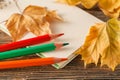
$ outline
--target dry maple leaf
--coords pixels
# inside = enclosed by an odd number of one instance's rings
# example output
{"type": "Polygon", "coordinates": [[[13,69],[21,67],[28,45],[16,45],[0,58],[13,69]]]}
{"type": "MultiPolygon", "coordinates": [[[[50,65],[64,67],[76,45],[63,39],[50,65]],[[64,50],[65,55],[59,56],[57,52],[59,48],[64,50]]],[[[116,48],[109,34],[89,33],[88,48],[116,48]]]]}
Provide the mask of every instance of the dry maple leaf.
{"type": "Polygon", "coordinates": [[[90,30],[89,34],[86,38],[85,42],[84,43],[76,52],[77,53],[81,54],[82,56],[82,60],[84,60],[85,64],[86,67],[86,64],[93,63],[95,63],[97,66],[97,64],[100,58],[101,67],[102,65],[106,65],[113,70],[114,70],[116,66],[120,63],[120,21],[119,21],[116,19],[111,19],[110,21],[109,19],[107,23],[99,23],[91,27],[90,30]]]}
{"type": "Polygon", "coordinates": [[[93,7],[94,7],[97,3],[100,8],[104,13],[106,15],[110,17],[117,17],[115,18],[119,17],[120,13],[120,0],[56,0],[59,2],[65,3],[70,5],[74,5],[81,4],[86,8],[89,9],[93,7]]]}
{"type": "Polygon", "coordinates": [[[90,28],[90,31],[88,36],[87,36],[85,41],[83,45],[77,52],[78,54],[79,52],[82,56],[82,60],[84,60],[85,64],[86,67],[86,64],[93,63],[95,63],[97,65],[100,55],[101,51],[102,53],[104,48],[105,48],[107,39],[106,38],[107,35],[104,34],[106,34],[105,29],[105,25],[104,27],[105,23],[99,24],[99,23],[95,25],[90,28]]]}
{"type": "Polygon", "coordinates": [[[113,71],[117,65],[120,64],[120,21],[119,21],[116,19],[112,19],[108,21],[106,25],[106,31],[108,36],[107,37],[109,41],[108,42],[109,45],[107,46],[106,47],[103,52],[102,54],[101,52],[101,65],[106,65],[112,69],[113,71]]]}
{"type": "Polygon", "coordinates": [[[22,13],[23,14],[16,13],[12,15],[11,16],[7,21],[6,24],[7,28],[9,31],[14,41],[16,41],[23,37],[25,34],[25,33],[30,32],[31,32],[36,35],[39,36],[37,35],[51,34],[51,31],[49,27],[50,23],[50,21],[53,21],[54,19],[61,20],[63,19],[57,15],[55,11],[50,11],[43,7],[30,5],[27,7],[26,7],[22,13]],[[49,18],[49,22],[48,19],[45,18],[49,18]]]}

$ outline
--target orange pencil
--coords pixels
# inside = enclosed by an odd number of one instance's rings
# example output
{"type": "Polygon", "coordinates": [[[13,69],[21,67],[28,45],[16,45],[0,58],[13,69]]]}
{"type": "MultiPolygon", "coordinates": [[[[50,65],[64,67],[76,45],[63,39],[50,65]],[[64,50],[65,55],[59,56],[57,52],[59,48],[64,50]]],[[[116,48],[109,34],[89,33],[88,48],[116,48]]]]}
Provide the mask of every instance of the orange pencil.
{"type": "Polygon", "coordinates": [[[27,67],[32,66],[40,66],[52,64],[56,63],[67,60],[67,58],[60,58],[51,57],[47,58],[40,58],[32,59],[20,60],[10,61],[6,61],[0,62],[0,69],[4,69],[17,68],[27,67]]]}

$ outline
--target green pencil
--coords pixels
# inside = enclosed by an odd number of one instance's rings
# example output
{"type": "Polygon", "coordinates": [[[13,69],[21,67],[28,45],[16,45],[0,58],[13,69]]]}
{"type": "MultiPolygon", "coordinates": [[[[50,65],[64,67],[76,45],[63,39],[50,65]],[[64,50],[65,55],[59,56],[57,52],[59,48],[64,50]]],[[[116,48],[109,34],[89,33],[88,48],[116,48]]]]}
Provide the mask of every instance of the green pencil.
{"type": "Polygon", "coordinates": [[[17,57],[29,55],[42,52],[50,51],[61,48],[63,46],[68,45],[68,43],[47,43],[49,44],[45,44],[34,46],[33,46],[26,48],[22,48],[14,50],[12,50],[4,52],[0,52],[0,60],[12,58],[17,57]]]}

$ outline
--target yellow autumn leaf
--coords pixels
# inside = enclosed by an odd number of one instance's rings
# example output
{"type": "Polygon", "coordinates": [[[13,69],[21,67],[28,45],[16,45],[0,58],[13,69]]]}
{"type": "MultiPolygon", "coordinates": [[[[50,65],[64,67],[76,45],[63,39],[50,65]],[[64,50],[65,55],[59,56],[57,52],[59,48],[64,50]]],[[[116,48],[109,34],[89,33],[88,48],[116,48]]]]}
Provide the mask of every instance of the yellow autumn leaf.
{"type": "Polygon", "coordinates": [[[100,8],[104,13],[105,14],[111,17],[117,17],[115,18],[119,17],[120,13],[120,0],[99,0],[99,4],[98,4],[100,8]]]}
{"type": "Polygon", "coordinates": [[[99,0],[56,0],[57,2],[64,3],[70,5],[75,5],[82,4],[84,7],[89,9],[93,7],[99,0]]]}
{"type": "Polygon", "coordinates": [[[100,0],[80,0],[82,5],[86,8],[89,9],[93,7],[95,4],[96,6],[96,3],[100,0]]]}
{"type": "Polygon", "coordinates": [[[107,44],[106,43],[108,40],[106,38],[107,35],[104,34],[106,34],[105,29],[105,25],[104,27],[105,23],[97,23],[97,24],[91,27],[90,30],[90,31],[87,37],[86,38],[85,42],[84,43],[81,47],[82,48],[78,49],[79,50],[75,52],[78,53],[82,55],[82,60],[84,60],[85,64],[85,65],[91,63],[95,63],[97,66],[98,61],[100,57],[100,53],[104,51],[103,50],[107,44]]]}
{"type": "Polygon", "coordinates": [[[69,0],[71,1],[67,0],[57,0],[57,1],[71,5],[72,3],[72,5],[76,5],[80,4],[84,6],[85,8],[90,9],[96,5],[98,4],[98,5],[105,15],[106,15],[113,18],[113,17],[117,17],[115,18],[119,17],[120,13],[120,0],[69,0]]]}
{"type": "Polygon", "coordinates": [[[117,65],[120,64],[120,21],[119,21],[116,19],[113,19],[109,20],[106,24],[106,31],[108,36],[107,37],[109,41],[108,42],[109,45],[107,46],[106,47],[103,52],[102,54],[101,52],[101,65],[106,65],[113,70],[114,70],[117,65]]]}
{"type": "Polygon", "coordinates": [[[51,31],[49,27],[50,25],[50,21],[51,23],[54,19],[61,20],[63,19],[57,15],[56,11],[52,10],[54,11],[50,11],[43,7],[30,5],[29,6],[25,8],[23,12],[21,14],[17,13],[14,14],[10,16],[11,17],[7,20],[6,24],[7,28],[9,31],[14,41],[16,41],[23,37],[26,34],[24,33],[31,32],[36,35],[39,36],[37,35],[51,34],[51,31]]]}
{"type": "Polygon", "coordinates": [[[58,2],[67,4],[72,5],[76,5],[80,3],[80,0],[55,0],[58,2]]]}
{"type": "Polygon", "coordinates": [[[101,66],[104,65],[106,65],[113,70],[114,70],[117,65],[120,64],[120,21],[118,21],[118,20],[114,18],[115,19],[111,19],[106,22],[108,23],[99,23],[95,25],[90,28],[90,31],[84,43],[76,52],[76,53],[81,54],[82,58],[83,61],[84,59],[85,65],[91,63],[95,63],[97,65],[100,59],[101,66]]]}

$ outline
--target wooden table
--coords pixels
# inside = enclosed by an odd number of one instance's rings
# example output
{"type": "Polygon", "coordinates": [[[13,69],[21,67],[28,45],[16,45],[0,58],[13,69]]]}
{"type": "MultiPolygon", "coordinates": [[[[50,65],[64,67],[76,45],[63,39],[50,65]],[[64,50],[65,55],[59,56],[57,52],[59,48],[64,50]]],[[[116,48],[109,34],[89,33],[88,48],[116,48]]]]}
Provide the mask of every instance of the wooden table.
{"type": "MultiPolygon", "coordinates": [[[[0,80],[56,80],[54,79],[61,80],[73,80],[86,79],[90,79],[88,80],[93,79],[119,79],[120,77],[120,69],[119,65],[113,73],[109,68],[105,67],[106,68],[100,68],[98,65],[97,67],[93,64],[88,65],[87,68],[84,68],[83,61],[80,60],[81,56],[79,56],[77,57],[65,67],[62,69],[60,69],[58,70],[51,66],[47,66],[33,67],[22,68],[14,69],[4,70],[0,70],[0,80]]],[[[89,10],[84,10],[95,16],[104,21],[106,21],[108,18],[104,16],[102,12],[97,8],[96,8],[89,10]]],[[[3,44],[11,41],[11,38],[6,35],[6,34],[1,31],[0,32],[0,44],[3,44]]],[[[29,55],[31,56],[21,57],[17,59],[22,59],[29,58],[38,57],[35,55],[29,55]]]]}

